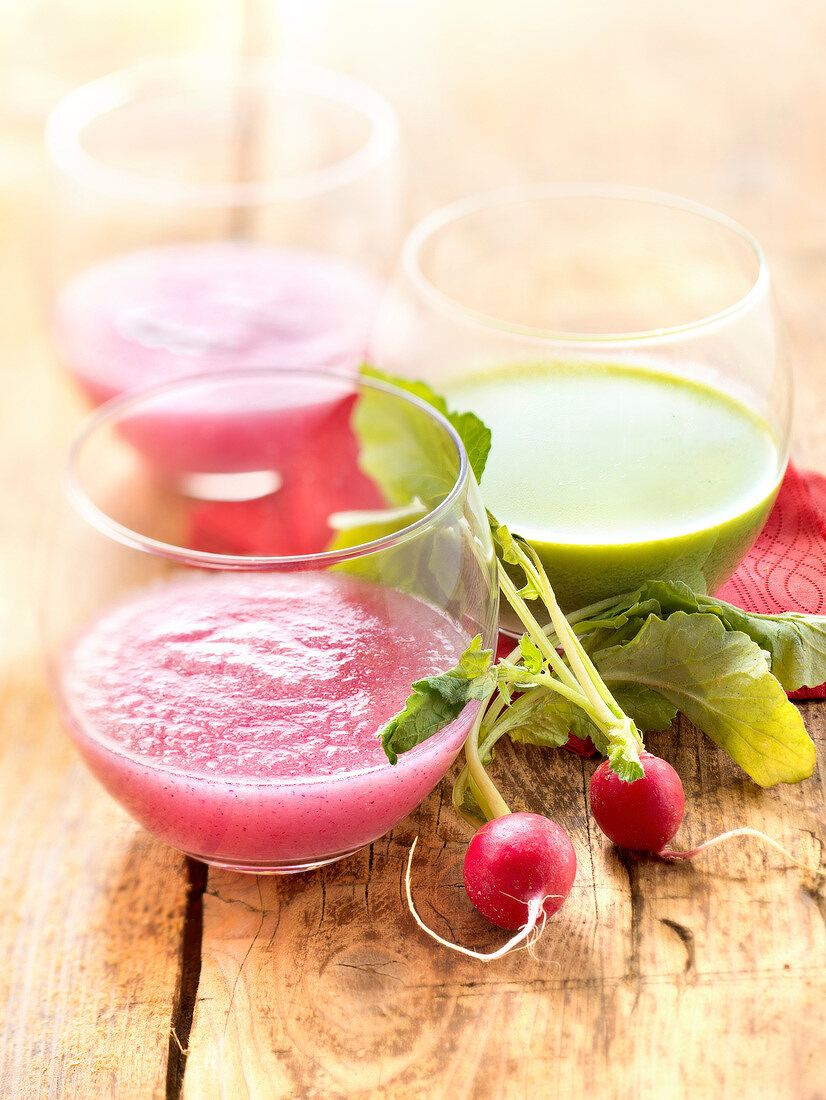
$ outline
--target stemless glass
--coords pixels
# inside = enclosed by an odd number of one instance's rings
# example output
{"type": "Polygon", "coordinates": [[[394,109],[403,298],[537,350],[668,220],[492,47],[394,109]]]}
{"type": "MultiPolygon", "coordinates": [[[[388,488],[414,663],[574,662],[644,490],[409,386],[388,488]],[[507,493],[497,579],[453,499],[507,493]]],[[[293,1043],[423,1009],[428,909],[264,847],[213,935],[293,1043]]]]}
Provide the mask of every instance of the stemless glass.
{"type": "Polygon", "coordinates": [[[309,66],[258,59],[151,61],[97,80],[70,93],[53,111],[45,134],[56,180],[50,241],[55,335],[62,362],[95,404],[138,386],[205,371],[267,366],[354,370],[363,358],[383,279],[397,251],[400,221],[399,127],[393,108],[372,89],[345,76],[309,66]]]}
{"type": "Polygon", "coordinates": [[[739,225],[709,209],[671,196],[619,187],[544,184],[512,188],[461,200],[427,217],[410,233],[403,248],[401,269],[379,317],[372,355],[388,372],[423,377],[444,394],[452,407],[478,412],[493,430],[493,444],[481,486],[486,504],[498,517],[530,540],[544,562],[563,608],[572,610],[635,588],[647,579],[682,580],[697,590],[713,592],[726,581],[752,545],[768,513],[787,463],[791,406],[790,375],[774,316],[768,268],[757,243],[739,225]]]}
{"type": "Polygon", "coordinates": [[[489,648],[496,635],[498,587],[487,519],[461,442],[450,424],[428,405],[393,388],[328,372],[255,370],[203,375],[124,395],[91,414],[71,448],[66,475],[67,504],[61,517],[43,605],[44,635],[53,690],[67,728],[90,769],[114,798],[142,825],[173,847],[212,864],[255,873],[304,870],[347,856],[399,823],[439,782],[462,745],[479,704],[471,702],[447,728],[389,763],[375,735],[403,707],[413,681],[452,667],[475,635],[489,648]],[[145,462],[146,438],[165,434],[184,408],[190,421],[177,440],[176,466],[202,479],[198,497],[185,494],[186,481],[145,462]],[[274,421],[289,438],[289,453],[271,443],[274,421]],[[221,496],[210,501],[205,489],[217,470],[221,477],[221,496]],[[274,492],[263,474],[276,463],[280,485],[274,492]],[[227,478],[236,483],[234,499],[226,497],[227,478]]]}

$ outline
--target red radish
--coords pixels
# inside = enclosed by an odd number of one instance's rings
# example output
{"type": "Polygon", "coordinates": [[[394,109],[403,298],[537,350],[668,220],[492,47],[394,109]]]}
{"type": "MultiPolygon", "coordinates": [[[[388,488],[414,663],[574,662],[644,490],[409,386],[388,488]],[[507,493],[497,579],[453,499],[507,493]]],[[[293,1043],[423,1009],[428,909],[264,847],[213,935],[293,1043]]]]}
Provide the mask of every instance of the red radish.
{"type": "Polygon", "coordinates": [[[576,874],[576,858],[569,836],[550,820],[536,813],[506,813],[484,824],[471,840],[465,856],[463,876],[467,893],[477,910],[495,925],[517,931],[503,946],[489,953],[479,952],[445,940],[426,925],[419,916],[413,903],[410,879],[415,840],[410,851],[405,882],[408,906],[419,927],[439,943],[465,955],[484,960],[498,959],[526,940],[530,944],[541,931],[546,919],[560,908],[571,890],[576,874]]]}
{"type": "Polygon", "coordinates": [[[591,780],[590,789],[591,810],[599,826],[608,838],[620,847],[649,852],[667,861],[688,860],[722,842],[741,836],[749,836],[773,846],[792,862],[815,875],[824,872],[799,860],[775,840],[766,834],[748,827],[741,827],[716,836],[687,851],[673,851],[665,847],[677,832],[683,819],[685,800],[682,784],[675,770],[664,760],[643,750],[639,756],[645,773],[643,778],[629,783],[621,781],[605,761],[598,767],[591,780]]]}
{"type": "Polygon", "coordinates": [[[529,922],[529,901],[536,898],[541,904],[540,912],[545,918],[556,912],[568,896],[576,875],[576,857],[569,837],[560,827],[546,817],[530,813],[512,813],[490,820],[476,832],[468,845],[463,868],[463,878],[466,891],[475,908],[492,923],[509,930],[520,930],[529,922]]]}
{"type": "Polygon", "coordinates": [[[659,854],[680,828],[685,808],[685,796],[679,776],[668,762],[644,750],[639,756],[645,774],[642,778],[629,783],[619,779],[606,760],[595,771],[590,784],[591,811],[599,826],[608,838],[619,847],[659,854]]]}

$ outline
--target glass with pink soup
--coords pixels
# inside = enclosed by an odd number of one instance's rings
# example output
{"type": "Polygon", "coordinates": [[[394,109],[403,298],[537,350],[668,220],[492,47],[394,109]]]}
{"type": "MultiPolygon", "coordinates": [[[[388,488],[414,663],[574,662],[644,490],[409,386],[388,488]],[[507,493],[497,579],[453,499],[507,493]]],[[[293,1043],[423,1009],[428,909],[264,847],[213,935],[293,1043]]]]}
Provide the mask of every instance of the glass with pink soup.
{"type": "Polygon", "coordinates": [[[389,764],[377,736],[384,723],[402,708],[414,681],[451,668],[474,637],[490,648],[497,623],[497,576],[486,516],[462,443],[448,422],[427,405],[386,385],[312,371],[235,371],[168,383],[108,403],[84,424],[70,452],[65,481],[67,502],[58,530],[43,614],[51,683],[67,729],[91,771],[128,813],[163,841],[195,858],[237,870],[260,872],[302,871],[351,854],[397,825],[440,781],[462,744],[479,704],[470,703],[450,726],[389,764]],[[144,461],[143,446],[163,421],[186,407],[191,430],[178,441],[175,478],[144,461]],[[269,434],[252,431],[221,467],[226,428],[276,410],[290,424],[291,454],[272,453],[269,434]],[[210,499],[207,486],[217,474],[222,492],[210,499]],[[191,477],[200,485],[197,497],[186,492],[191,477]]]}
{"type": "Polygon", "coordinates": [[[211,61],[171,59],[142,63],[74,90],[54,110],[47,126],[47,145],[54,170],[53,223],[50,230],[54,331],[61,361],[95,405],[134,388],[196,373],[259,367],[355,371],[365,355],[382,282],[398,244],[400,203],[398,122],[392,107],[374,90],[346,76],[309,66],[258,59],[211,61]]]}

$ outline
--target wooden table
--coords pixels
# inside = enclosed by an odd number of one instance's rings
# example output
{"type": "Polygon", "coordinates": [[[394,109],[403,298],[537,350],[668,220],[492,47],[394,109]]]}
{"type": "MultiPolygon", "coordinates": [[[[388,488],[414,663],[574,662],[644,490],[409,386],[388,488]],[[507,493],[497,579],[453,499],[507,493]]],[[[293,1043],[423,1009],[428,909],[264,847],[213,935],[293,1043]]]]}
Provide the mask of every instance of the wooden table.
{"type": "MultiPolygon", "coordinates": [[[[536,950],[485,965],[449,954],[420,935],[403,904],[402,877],[409,843],[420,835],[414,891],[421,913],[441,933],[483,948],[502,938],[473,913],[459,885],[466,830],[450,809],[447,783],[397,829],[363,853],[318,873],[275,880],[208,871],[159,844],[129,821],[88,776],[63,733],[44,681],[34,615],[40,554],[49,537],[60,459],[82,409],[53,360],[41,305],[42,211],[39,105],[4,96],[0,152],[0,277],[2,554],[0,776],[2,1097],[475,1097],[554,1097],[821,1100],[826,1094],[826,899],[822,883],[753,843],[732,844],[683,867],[636,860],[615,850],[589,825],[584,794],[594,764],[560,752],[502,751],[496,766],[518,806],[548,810],[572,835],[581,867],[573,895],[536,950]]],[[[665,188],[714,205],[748,225],[768,250],[798,376],[797,456],[826,470],[826,77],[826,9],[821,0],[698,0],[690,6],[637,0],[385,4],[355,0],[345,5],[284,5],[275,47],[266,4],[237,6],[259,25],[255,50],[283,48],[365,76],[393,98],[402,112],[410,155],[412,214],[470,189],[521,179],[600,179],[665,188]]],[[[821,753],[815,777],[795,787],[760,791],[685,722],[651,741],[685,779],[690,809],[680,839],[687,845],[743,822],[764,829],[811,862],[823,861],[826,707],[808,702],[801,710],[821,753]]],[[[120,5],[103,21],[94,6],[42,5],[5,16],[2,61],[66,80],[92,75],[123,62],[136,5],[120,5]]],[[[140,48],[223,43],[222,15],[163,22],[164,5],[149,4],[140,48]]]]}

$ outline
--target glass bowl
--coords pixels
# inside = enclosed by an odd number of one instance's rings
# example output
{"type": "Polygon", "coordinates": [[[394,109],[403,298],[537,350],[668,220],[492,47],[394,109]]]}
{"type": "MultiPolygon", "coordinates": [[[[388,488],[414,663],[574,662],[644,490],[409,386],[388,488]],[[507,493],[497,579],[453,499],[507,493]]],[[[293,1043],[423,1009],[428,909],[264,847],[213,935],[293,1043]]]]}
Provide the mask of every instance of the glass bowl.
{"type": "Polygon", "coordinates": [[[387,269],[397,255],[400,227],[399,125],[393,107],[371,88],[346,76],[308,65],[254,59],[170,59],[143,62],[74,90],[52,111],[46,134],[54,180],[49,239],[54,334],[62,363],[95,405],[131,389],[191,374],[248,367],[321,368],[355,372],[363,358],[387,269]]]}
{"type": "Polygon", "coordinates": [[[481,485],[485,502],[498,518],[530,540],[542,559],[564,609],[570,611],[633,589],[648,579],[680,580],[701,592],[718,590],[744,558],[768,515],[788,461],[792,382],[772,299],[768,267],[759,246],[745,230],[721,214],[673,196],[620,187],[540,184],[511,188],[464,199],[426,217],[405,241],[400,271],[379,315],[372,356],[387,372],[426,379],[456,409],[473,409],[493,431],[493,445],[481,485]]]}
{"type": "Polygon", "coordinates": [[[51,684],[67,729],[92,772],[115,799],[151,833],[194,858],[233,869],[260,873],[306,870],[353,853],[399,823],[439,782],[462,745],[479,704],[472,703],[443,731],[389,764],[375,735],[403,707],[413,681],[451,668],[476,634],[488,648],[496,636],[498,589],[488,523],[462,444],[449,423],[428,405],[389,386],[318,371],[233,371],[181,380],[112,401],[87,419],[71,449],[66,472],[66,504],[56,530],[42,617],[51,684]],[[146,439],[184,414],[174,475],[145,461],[146,439]],[[272,448],[271,433],[254,427],[276,409],[290,446],[272,448]],[[244,445],[228,445],[241,432],[244,445]]]}

